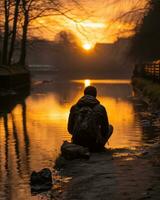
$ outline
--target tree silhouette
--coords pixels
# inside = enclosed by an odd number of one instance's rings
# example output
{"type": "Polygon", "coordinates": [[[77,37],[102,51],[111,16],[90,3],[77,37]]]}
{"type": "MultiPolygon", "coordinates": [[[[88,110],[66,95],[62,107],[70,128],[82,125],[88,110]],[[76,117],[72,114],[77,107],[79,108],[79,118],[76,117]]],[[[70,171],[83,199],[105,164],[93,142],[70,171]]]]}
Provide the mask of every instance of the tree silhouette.
{"type": "MultiPolygon", "coordinates": [[[[16,62],[21,65],[25,65],[28,36],[29,35],[30,27],[32,24],[31,22],[37,19],[37,18],[49,16],[60,15],[70,19],[74,21],[74,19],[67,14],[73,9],[66,7],[63,0],[7,0],[2,0],[4,1],[0,1],[0,33],[2,33],[2,47],[0,50],[0,58],[1,56],[0,64],[5,65],[10,65],[15,64],[15,59],[16,57],[16,62]],[[15,57],[15,48],[17,52],[18,50],[18,55],[17,53],[15,57]],[[18,47],[16,46],[18,43],[18,47]]],[[[68,2],[72,2],[76,5],[75,6],[79,7],[81,5],[75,0],[69,0],[68,2]]]]}
{"type": "Polygon", "coordinates": [[[136,29],[136,33],[134,37],[133,36],[133,40],[131,52],[137,60],[142,62],[147,61],[152,61],[160,58],[160,13],[160,0],[151,0],[149,1],[149,5],[148,12],[144,16],[142,21],[141,24],[138,25],[136,29]]]}

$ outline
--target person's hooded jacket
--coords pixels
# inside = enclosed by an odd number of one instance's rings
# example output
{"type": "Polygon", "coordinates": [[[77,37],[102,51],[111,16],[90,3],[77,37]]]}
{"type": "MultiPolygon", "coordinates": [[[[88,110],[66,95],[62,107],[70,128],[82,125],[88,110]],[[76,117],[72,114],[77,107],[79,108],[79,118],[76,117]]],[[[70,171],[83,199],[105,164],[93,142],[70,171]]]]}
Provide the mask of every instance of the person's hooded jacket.
{"type": "Polygon", "coordinates": [[[101,105],[99,101],[94,97],[90,95],[86,95],[81,98],[80,98],[76,104],[72,106],[70,111],[68,123],[68,130],[71,135],[73,135],[73,130],[75,121],[75,117],[77,112],[80,108],[84,106],[88,106],[92,108],[93,109],[94,107],[94,111],[96,112],[96,118],[98,121],[99,125],[101,128],[101,133],[103,137],[106,137],[108,135],[109,131],[109,124],[107,114],[105,107],[101,105]]]}

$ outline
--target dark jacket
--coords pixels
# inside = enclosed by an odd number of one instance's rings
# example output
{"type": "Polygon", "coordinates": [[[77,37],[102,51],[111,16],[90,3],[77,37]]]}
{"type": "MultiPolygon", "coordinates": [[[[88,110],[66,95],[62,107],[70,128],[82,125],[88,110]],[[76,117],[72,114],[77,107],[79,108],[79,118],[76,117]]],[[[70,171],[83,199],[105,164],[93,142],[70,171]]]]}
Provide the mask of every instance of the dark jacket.
{"type": "Polygon", "coordinates": [[[88,106],[94,109],[96,113],[96,117],[99,124],[101,128],[101,133],[103,137],[106,137],[108,135],[109,131],[109,124],[107,114],[105,107],[101,105],[99,101],[94,97],[89,95],[86,95],[81,98],[80,98],[76,104],[72,106],[70,111],[68,123],[68,130],[71,135],[73,135],[73,131],[74,123],[75,116],[77,112],[77,110],[84,106],[88,106]]]}

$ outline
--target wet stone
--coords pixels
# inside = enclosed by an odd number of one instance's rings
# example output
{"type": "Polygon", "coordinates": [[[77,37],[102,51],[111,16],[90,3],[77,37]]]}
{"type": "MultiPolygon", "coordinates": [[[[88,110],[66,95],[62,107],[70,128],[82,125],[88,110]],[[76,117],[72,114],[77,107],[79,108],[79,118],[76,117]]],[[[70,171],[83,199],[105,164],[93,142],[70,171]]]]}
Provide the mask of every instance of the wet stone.
{"type": "Polygon", "coordinates": [[[32,193],[36,193],[49,190],[50,188],[51,190],[52,184],[52,174],[50,170],[51,169],[45,168],[40,171],[38,172],[33,171],[31,175],[30,183],[31,187],[31,191],[32,193]]]}

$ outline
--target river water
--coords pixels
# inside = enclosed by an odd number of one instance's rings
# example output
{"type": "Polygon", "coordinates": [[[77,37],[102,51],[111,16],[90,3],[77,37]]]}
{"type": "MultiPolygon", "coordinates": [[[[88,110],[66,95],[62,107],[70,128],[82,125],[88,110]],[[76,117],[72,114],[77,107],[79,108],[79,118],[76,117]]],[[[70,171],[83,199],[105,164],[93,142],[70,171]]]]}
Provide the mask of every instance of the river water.
{"type": "Polygon", "coordinates": [[[100,79],[90,80],[60,80],[60,78],[55,78],[49,79],[43,76],[37,77],[33,77],[30,95],[25,99],[23,99],[9,109],[7,109],[0,114],[0,200],[36,200],[41,197],[31,195],[29,181],[30,175],[33,170],[39,170],[45,167],[52,168],[55,160],[59,154],[61,145],[64,140],[70,140],[70,136],[67,132],[67,121],[70,107],[82,96],[84,87],[91,84],[97,87],[98,93],[98,98],[107,110],[110,123],[114,126],[114,133],[106,147],[113,148],[127,148],[131,149],[148,143],[147,135],[141,125],[132,98],[134,94],[129,80],[120,80],[116,79],[112,80],[107,79],[105,80],[100,79]]]}

